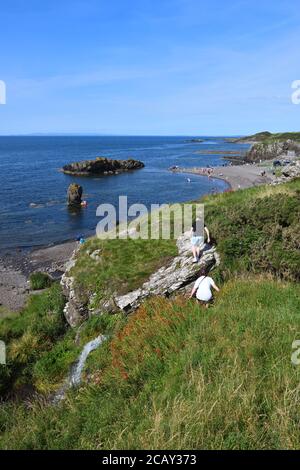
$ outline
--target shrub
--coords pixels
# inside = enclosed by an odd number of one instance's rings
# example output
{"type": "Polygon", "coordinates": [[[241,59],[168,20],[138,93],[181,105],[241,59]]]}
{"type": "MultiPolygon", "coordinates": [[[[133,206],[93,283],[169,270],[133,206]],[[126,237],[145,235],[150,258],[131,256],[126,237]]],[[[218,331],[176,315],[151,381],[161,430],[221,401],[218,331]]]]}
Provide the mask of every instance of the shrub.
{"type": "Polygon", "coordinates": [[[62,339],[67,330],[63,314],[63,309],[65,301],[60,288],[59,284],[53,284],[48,290],[39,295],[32,295],[24,309],[19,315],[5,318],[0,321],[0,337],[7,345],[7,362],[6,366],[0,366],[0,391],[2,395],[12,392],[20,385],[32,385],[32,375],[35,364],[45,352],[50,352],[55,343],[59,343],[62,339]]]}
{"type": "Polygon", "coordinates": [[[53,282],[51,278],[47,273],[41,272],[35,272],[30,275],[30,286],[32,290],[39,290],[47,288],[51,286],[52,282],[53,282]]]}
{"type": "Polygon", "coordinates": [[[267,271],[279,278],[295,281],[300,281],[300,194],[297,190],[300,186],[299,182],[294,182],[283,187],[286,189],[295,187],[295,191],[277,193],[271,190],[264,196],[264,188],[257,188],[228,195],[221,195],[207,201],[206,208],[206,220],[213,236],[216,240],[219,253],[222,261],[220,269],[225,279],[231,277],[233,273],[250,272],[259,273],[267,271]]]}

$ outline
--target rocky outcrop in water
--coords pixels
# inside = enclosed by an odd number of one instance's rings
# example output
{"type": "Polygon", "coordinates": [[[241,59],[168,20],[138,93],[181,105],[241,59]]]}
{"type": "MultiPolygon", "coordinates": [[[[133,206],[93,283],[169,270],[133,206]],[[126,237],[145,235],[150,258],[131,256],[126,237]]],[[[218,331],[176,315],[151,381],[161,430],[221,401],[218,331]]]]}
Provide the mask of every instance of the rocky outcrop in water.
{"type": "Polygon", "coordinates": [[[100,308],[95,309],[89,308],[93,295],[88,299],[82,300],[80,293],[76,289],[73,276],[69,272],[76,262],[76,254],[74,254],[65,273],[62,278],[61,283],[65,294],[68,300],[64,311],[67,322],[73,327],[77,326],[90,316],[106,312],[111,313],[115,313],[121,310],[125,313],[130,313],[137,309],[143,300],[153,295],[169,297],[178,292],[183,292],[187,289],[190,289],[192,284],[198,276],[199,271],[201,267],[205,266],[210,269],[219,264],[219,258],[215,248],[208,245],[203,247],[204,250],[199,264],[192,264],[192,257],[190,249],[190,234],[188,231],[177,240],[178,254],[168,265],[162,267],[150,276],[149,280],[142,285],[141,288],[123,295],[118,295],[117,293],[103,303],[100,308]]]}
{"type": "Polygon", "coordinates": [[[73,183],[71,185],[70,183],[67,193],[67,202],[69,206],[76,206],[80,207],[82,200],[82,196],[83,190],[81,186],[77,184],[73,183]]]}
{"type": "Polygon", "coordinates": [[[140,169],[144,167],[144,163],[140,161],[132,159],[124,160],[116,160],[110,159],[103,157],[98,157],[94,160],[88,160],[76,162],[65,165],[62,169],[64,173],[73,175],[78,176],[101,175],[117,174],[121,172],[124,172],[137,169],[140,169]]]}

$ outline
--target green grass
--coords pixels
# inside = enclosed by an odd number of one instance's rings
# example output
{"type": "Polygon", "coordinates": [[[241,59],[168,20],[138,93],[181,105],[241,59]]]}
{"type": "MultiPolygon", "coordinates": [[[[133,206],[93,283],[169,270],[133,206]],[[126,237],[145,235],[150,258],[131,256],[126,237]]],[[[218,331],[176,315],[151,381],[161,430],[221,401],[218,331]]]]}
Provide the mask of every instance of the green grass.
{"type": "Polygon", "coordinates": [[[97,306],[101,300],[110,298],[112,294],[116,292],[119,294],[126,293],[141,286],[143,282],[147,280],[151,274],[177,254],[177,248],[174,240],[144,240],[140,239],[136,240],[131,239],[125,240],[116,239],[114,240],[100,240],[95,238],[86,242],[79,252],[76,265],[71,271],[71,275],[75,277],[75,287],[82,297],[83,302],[87,302],[90,295],[95,292],[94,305],[97,306]],[[101,250],[99,262],[94,260],[87,254],[99,249],[101,250]]]}
{"type": "Polygon", "coordinates": [[[0,395],[5,397],[7,395],[18,396],[28,386],[39,393],[48,394],[58,389],[67,376],[70,366],[77,358],[85,343],[100,334],[111,334],[119,329],[124,322],[124,315],[103,315],[93,317],[78,329],[69,328],[63,316],[63,309],[65,302],[59,284],[54,284],[50,289],[38,296],[31,296],[27,305],[20,315],[9,316],[0,320],[0,337],[7,345],[7,366],[0,366],[0,395]]]}
{"type": "Polygon", "coordinates": [[[200,308],[194,301],[154,299],[144,305],[111,342],[90,356],[89,366],[90,384],[71,394],[63,405],[56,407],[35,403],[30,411],[22,406],[5,405],[0,412],[0,428],[2,432],[1,448],[118,449],[218,449],[299,448],[300,441],[298,399],[300,388],[300,368],[291,364],[292,342],[300,336],[300,286],[261,278],[230,281],[224,286],[215,306],[207,311],[200,308]],[[14,420],[8,419],[13,412],[14,420]]]}
{"type": "Polygon", "coordinates": [[[8,316],[14,315],[13,314],[7,307],[1,306],[0,307],[0,319],[2,319],[8,316]]]}
{"type": "Polygon", "coordinates": [[[270,142],[270,143],[276,141],[281,141],[292,140],[298,142],[300,142],[300,132],[286,132],[284,133],[274,133],[266,139],[270,142]]]}
{"type": "Polygon", "coordinates": [[[257,142],[268,143],[272,143],[276,141],[281,141],[292,140],[296,142],[300,142],[300,132],[295,132],[275,133],[271,133],[267,131],[265,131],[238,139],[236,140],[239,141],[247,141],[252,140],[257,142]]]}
{"type": "Polygon", "coordinates": [[[268,272],[279,278],[294,281],[300,281],[300,179],[278,187],[264,186],[205,198],[205,219],[215,240],[222,262],[219,270],[220,280],[230,278],[233,274],[246,272],[255,273],[268,272]]]}
{"type": "Polygon", "coordinates": [[[38,296],[32,296],[21,314],[17,315],[9,316],[0,320],[0,337],[7,345],[7,366],[0,366],[0,393],[2,396],[8,393],[17,393],[26,386],[30,385],[34,382],[33,373],[34,366],[41,356],[52,349],[55,344],[62,338],[66,332],[66,324],[63,317],[63,312],[64,300],[60,288],[56,283],[49,290],[38,296]]]}

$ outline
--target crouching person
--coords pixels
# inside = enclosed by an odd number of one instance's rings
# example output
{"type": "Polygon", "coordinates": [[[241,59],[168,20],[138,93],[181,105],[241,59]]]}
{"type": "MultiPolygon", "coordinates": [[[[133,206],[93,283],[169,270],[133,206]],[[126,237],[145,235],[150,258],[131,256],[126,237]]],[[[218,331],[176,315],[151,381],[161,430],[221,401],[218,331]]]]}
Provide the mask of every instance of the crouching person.
{"type": "Polygon", "coordinates": [[[218,292],[220,290],[215,283],[212,278],[206,275],[206,268],[202,268],[199,274],[199,278],[196,281],[192,290],[190,297],[191,299],[196,293],[196,297],[199,303],[203,305],[207,308],[213,300],[213,296],[212,289],[216,290],[218,292]]]}

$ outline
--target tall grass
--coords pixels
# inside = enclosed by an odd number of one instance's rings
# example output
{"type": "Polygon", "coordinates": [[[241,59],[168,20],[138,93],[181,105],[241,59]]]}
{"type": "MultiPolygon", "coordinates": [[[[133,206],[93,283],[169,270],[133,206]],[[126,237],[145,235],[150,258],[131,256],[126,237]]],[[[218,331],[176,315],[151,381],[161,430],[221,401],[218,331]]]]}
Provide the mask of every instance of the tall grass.
{"type": "Polygon", "coordinates": [[[295,281],[300,281],[300,179],[288,184],[277,187],[261,187],[232,193],[228,193],[204,199],[205,205],[206,222],[209,227],[217,245],[217,249],[221,256],[222,263],[219,271],[221,279],[228,279],[235,273],[243,273],[248,272],[257,273],[268,272],[280,279],[295,281]]]}
{"type": "MultiPolygon", "coordinates": [[[[0,321],[0,338],[7,344],[7,362],[6,366],[0,366],[0,396],[4,396],[8,394],[15,393],[26,386],[31,385],[34,381],[34,367],[36,363],[43,355],[48,353],[64,336],[67,330],[66,323],[63,316],[64,299],[59,285],[54,284],[49,290],[40,295],[35,295],[30,298],[28,303],[20,315],[8,316],[0,321]]],[[[51,370],[47,371],[51,376],[51,370]]]]}
{"type": "Polygon", "coordinates": [[[157,449],[218,449],[299,448],[299,412],[297,404],[300,390],[300,369],[291,364],[292,342],[300,336],[300,286],[271,280],[248,278],[227,283],[213,308],[203,310],[194,302],[180,298],[173,301],[157,298],[145,304],[110,343],[90,357],[87,371],[90,384],[70,394],[65,404],[57,408],[35,404],[30,411],[20,407],[14,410],[14,423],[7,421],[7,409],[2,409],[2,448],[18,448],[157,449]]]}

